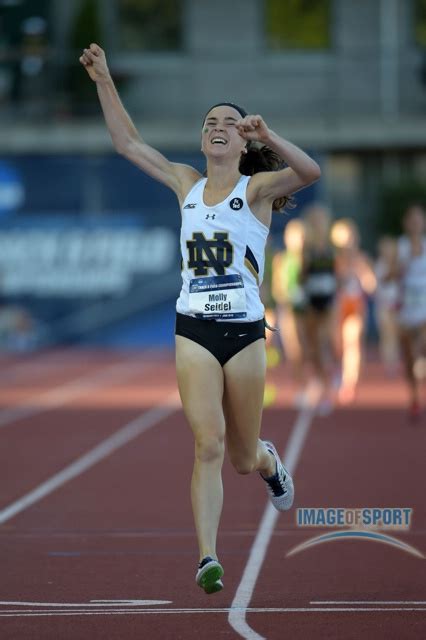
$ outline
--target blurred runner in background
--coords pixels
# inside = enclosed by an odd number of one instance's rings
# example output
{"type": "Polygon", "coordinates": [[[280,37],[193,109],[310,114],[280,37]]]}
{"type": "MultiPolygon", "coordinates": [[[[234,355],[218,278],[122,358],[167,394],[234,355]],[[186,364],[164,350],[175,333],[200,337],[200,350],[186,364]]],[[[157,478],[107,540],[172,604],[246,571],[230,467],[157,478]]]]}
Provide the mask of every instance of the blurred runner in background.
{"type": "MultiPolygon", "coordinates": [[[[263,281],[260,288],[260,295],[265,308],[265,322],[267,329],[265,333],[266,360],[268,369],[273,369],[279,364],[281,357],[278,341],[279,341],[279,333],[276,329],[278,321],[276,303],[272,293],[272,276],[274,252],[270,236],[268,236],[265,252],[264,274],[263,281]]],[[[273,405],[277,396],[277,386],[267,378],[265,383],[264,398],[264,408],[273,405]]]]}
{"type": "Polygon", "coordinates": [[[307,358],[312,366],[314,378],[313,383],[319,387],[320,400],[318,406],[318,414],[325,415],[330,413],[333,406],[332,373],[336,369],[335,364],[332,319],[337,284],[336,279],[336,272],[335,251],[330,238],[331,215],[327,208],[315,203],[304,212],[305,227],[306,231],[303,255],[301,279],[306,299],[306,309],[304,315],[304,321],[307,358]]]}
{"type": "Polygon", "coordinates": [[[304,355],[302,329],[302,319],[305,308],[305,301],[303,289],[301,283],[302,255],[305,235],[304,224],[300,219],[292,219],[286,225],[283,236],[284,249],[276,254],[273,260],[272,279],[272,291],[273,297],[277,304],[277,315],[281,341],[285,356],[289,364],[291,374],[299,389],[295,400],[298,405],[303,399],[304,371],[304,355]]]}
{"type": "Polygon", "coordinates": [[[398,248],[397,241],[389,236],[383,236],[378,243],[378,253],[375,265],[375,273],[377,281],[377,286],[375,294],[375,318],[378,331],[380,357],[387,376],[392,377],[396,375],[398,369],[399,355],[398,316],[397,309],[399,298],[398,263],[398,248]]]}
{"type": "Polygon", "coordinates": [[[336,270],[338,282],[336,305],[336,325],[337,349],[342,362],[341,382],[338,394],[338,399],[341,404],[350,404],[354,399],[360,372],[362,353],[362,341],[365,325],[367,306],[366,296],[373,294],[376,284],[376,278],[368,257],[360,249],[359,231],[353,219],[339,219],[333,225],[331,233],[332,242],[337,247],[336,258],[336,270]]]}
{"type": "Polygon", "coordinates": [[[425,208],[420,204],[412,204],[405,212],[403,221],[405,234],[398,240],[398,256],[401,281],[401,301],[399,315],[401,349],[405,367],[406,376],[410,392],[409,417],[414,420],[419,418],[421,411],[421,383],[424,377],[426,334],[426,240],[424,235],[425,231],[425,208]]]}

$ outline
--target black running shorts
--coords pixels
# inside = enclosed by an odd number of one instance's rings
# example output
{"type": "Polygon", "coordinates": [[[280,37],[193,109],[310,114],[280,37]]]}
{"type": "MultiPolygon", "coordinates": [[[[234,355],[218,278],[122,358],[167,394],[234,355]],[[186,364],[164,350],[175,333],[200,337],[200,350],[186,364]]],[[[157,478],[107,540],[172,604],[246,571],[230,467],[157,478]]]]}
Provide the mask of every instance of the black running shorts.
{"type": "Polygon", "coordinates": [[[199,344],[209,351],[219,362],[223,366],[235,355],[253,342],[261,338],[265,339],[265,326],[264,319],[251,322],[230,322],[200,319],[177,313],[175,331],[176,334],[187,338],[199,344]]]}

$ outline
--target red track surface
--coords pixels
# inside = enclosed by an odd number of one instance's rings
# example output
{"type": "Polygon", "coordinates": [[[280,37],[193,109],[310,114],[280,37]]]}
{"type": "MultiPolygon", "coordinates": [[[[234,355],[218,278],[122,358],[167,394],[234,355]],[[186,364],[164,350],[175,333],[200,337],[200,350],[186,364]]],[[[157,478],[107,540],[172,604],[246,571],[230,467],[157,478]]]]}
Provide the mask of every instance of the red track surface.
{"type": "MultiPolygon", "coordinates": [[[[266,505],[264,487],[257,477],[237,477],[227,463],[224,470],[225,503],[218,550],[225,569],[225,590],[208,597],[194,583],[197,555],[189,497],[192,456],[192,439],[176,400],[172,357],[165,356],[62,352],[19,361],[9,357],[0,363],[0,513],[143,413],[149,419],[152,405],[172,404],[169,413],[131,441],[0,524],[0,636],[2,640],[194,639],[241,638],[228,622],[228,612],[238,588],[266,505]],[[164,604],[117,603],[121,601],[155,600],[164,604]]],[[[250,602],[246,620],[253,631],[242,637],[277,639],[420,639],[426,637],[426,580],[423,560],[396,548],[365,540],[334,541],[319,545],[288,558],[286,554],[299,543],[326,530],[296,528],[294,511],[279,516],[250,602]],[[324,604],[320,602],[366,602],[370,604],[324,604]]],[[[298,507],[413,507],[414,517],[410,531],[390,533],[422,552],[426,552],[425,474],[426,424],[408,425],[405,415],[405,392],[400,380],[385,384],[376,365],[367,366],[356,403],[349,409],[340,409],[327,418],[314,418],[299,459],[295,475],[298,507]]],[[[271,437],[283,451],[298,414],[290,407],[291,389],[283,369],[277,369],[271,377],[280,388],[276,405],[265,411],[263,435],[271,437]]]]}

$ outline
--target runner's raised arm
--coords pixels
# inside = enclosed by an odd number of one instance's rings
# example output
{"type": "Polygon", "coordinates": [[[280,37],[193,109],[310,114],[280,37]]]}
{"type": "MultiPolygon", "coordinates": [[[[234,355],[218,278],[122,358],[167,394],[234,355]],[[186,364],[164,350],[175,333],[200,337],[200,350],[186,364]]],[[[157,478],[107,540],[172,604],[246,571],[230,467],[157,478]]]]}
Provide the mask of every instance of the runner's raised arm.
{"type": "Polygon", "coordinates": [[[143,141],[121,101],[108,68],[105,53],[101,47],[92,42],[89,48],[85,49],[79,60],[95,83],[106,123],[116,151],[128,159],[153,178],[161,182],[174,191],[179,200],[183,200],[195,181],[199,179],[200,175],[195,169],[186,165],[171,162],[157,150],[143,141]]]}

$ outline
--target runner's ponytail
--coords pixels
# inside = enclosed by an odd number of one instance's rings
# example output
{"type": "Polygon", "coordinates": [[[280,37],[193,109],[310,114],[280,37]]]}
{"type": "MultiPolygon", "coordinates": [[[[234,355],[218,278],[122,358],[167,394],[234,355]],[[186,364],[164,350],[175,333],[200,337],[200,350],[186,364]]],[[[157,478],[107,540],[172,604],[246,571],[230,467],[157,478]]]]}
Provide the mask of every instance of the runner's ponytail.
{"type": "MultiPolygon", "coordinates": [[[[259,145],[250,141],[246,146],[247,151],[242,155],[239,166],[240,173],[244,175],[251,176],[258,172],[267,171],[277,171],[286,167],[287,165],[278,154],[266,145],[259,145]]],[[[279,211],[285,208],[293,208],[295,205],[293,198],[290,196],[284,196],[275,200],[272,207],[274,211],[279,211]]]]}

